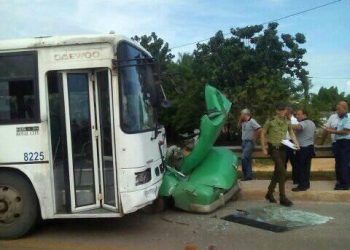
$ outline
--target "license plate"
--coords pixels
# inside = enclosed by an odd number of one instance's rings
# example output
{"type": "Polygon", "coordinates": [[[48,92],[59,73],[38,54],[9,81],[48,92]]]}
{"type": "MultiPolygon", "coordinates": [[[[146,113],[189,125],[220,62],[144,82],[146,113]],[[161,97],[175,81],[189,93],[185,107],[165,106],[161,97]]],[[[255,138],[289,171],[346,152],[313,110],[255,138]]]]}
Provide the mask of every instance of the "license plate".
{"type": "Polygon", "coordinates": [[[145,196],[148,198],[155,198],[156,196],[157,191],[157,187],[153,187],[155,188],[152,188],[148,190],[145,191],[145,196]]]}

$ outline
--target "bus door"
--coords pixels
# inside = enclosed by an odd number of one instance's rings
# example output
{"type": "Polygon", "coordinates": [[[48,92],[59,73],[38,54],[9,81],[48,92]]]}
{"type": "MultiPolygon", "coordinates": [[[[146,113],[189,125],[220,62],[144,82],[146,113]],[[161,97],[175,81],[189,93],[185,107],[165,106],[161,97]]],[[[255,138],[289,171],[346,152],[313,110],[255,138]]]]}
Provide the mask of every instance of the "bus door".
{"type": "Polygon", "coordinates": [[[62,72],[63,97],[65,114],[65,123],[67,150],[67,158],[69,178],[70,200],[72,212],[78,212],[103,207],[111,210],[116,211],[117,207],[116,184],[116,174],[115,153],[113,139],[113,127],[111,83],[110,74],[108,70],[94,72],[74,71],[62,72]]]}
{"type": "Polygon", "coordinates": [[[115,148],[115,144],[113,143],[114,133],[114,122],[112,97],[111,72],[108,70],[102,70],[98,71],[95,71],[94,91],[95,97],[97,119],[99,134],[98,141],[99,157],[100,173],[101,186],[103,195],[102,206],[105,208],[115,210],[117,207],[117,184],[116,186],[117,178],[115,148]]]}

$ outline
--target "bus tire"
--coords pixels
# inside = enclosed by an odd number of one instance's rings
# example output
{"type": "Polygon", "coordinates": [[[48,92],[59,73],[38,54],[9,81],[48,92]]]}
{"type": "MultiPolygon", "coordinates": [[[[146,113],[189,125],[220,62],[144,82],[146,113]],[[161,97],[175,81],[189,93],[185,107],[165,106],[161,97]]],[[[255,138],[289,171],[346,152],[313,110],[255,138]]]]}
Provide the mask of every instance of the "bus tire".
{"type": "Polygon", "coordinates": [[[25,235],[33,228],[39,219],[39,207],[36,194],[32,186],[24,176],[10,171],[1,171],[0,174],[0,239],[15,239],[25,235]]]}
{"type": "Polygon", "coordinates": [[[143,208],[142,211],[145,213],[151,214],[158,213],[165,211],[167,206],[166,205],[167,200],[166,199],[165,197],[158,197],[157,199],[153,201],[153,203],[143,208]]]}

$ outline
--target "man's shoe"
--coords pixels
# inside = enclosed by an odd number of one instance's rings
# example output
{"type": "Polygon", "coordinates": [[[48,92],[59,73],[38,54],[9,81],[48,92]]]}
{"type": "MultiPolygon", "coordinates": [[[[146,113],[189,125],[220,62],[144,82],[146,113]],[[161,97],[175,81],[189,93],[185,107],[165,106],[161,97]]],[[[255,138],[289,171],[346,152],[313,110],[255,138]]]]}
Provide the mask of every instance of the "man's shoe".
{"type": "Polygon", "coordinates": [[[286,206],[287,207],[291,207],[293,204],[294,203],[287,198],[285,197],[282,198],[280,198],[280,205],[286,206]]]}
{"type": "Polygon", "coordinates": [[[305,191],[310,188],[296,187],[294,188],[292,188],[293,193],[294,192],[298,192],[305,191]]]}
{"type": "Polygon", "coordinates": [[[349,190],[349,187],[335,186],[334,190],[349,190]]]}
{"type": "Polygon", "coordinates": [[[265,195],[265,199],[269,201],[271,203],[277,203],[277,202],[273,195],[268,193],[265,195]]]}

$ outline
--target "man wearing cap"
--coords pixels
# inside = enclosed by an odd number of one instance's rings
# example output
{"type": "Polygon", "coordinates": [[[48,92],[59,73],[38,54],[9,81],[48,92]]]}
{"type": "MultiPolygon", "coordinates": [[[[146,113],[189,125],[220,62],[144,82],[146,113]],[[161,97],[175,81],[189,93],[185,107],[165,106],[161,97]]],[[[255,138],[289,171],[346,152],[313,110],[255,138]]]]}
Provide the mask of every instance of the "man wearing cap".
{"type": "Polygon", "coordinates": [[[242,151],[241,160],[243,176],[243,181],[248,181],[253,179],[252,166],[252,154],[254,147],[255,141],[259,134],[261,127],[252,117],[249,109],[243,109],[239,118],[238,127],[242,129],[242,151]]]}
{"type": "Polygon", "coordinates": [[[274,162],[275,166],[274,172],[265,198],[272,203],[277,203],[273,195],[277,182],[279,186],[280,204],[286,206],[291,206],[294,204],[286,197],[285,190],[286,171],[285,167],[286,151],[285,146],[281,143],[285,136],[288,130],[288,132],[297,149],[299,149],[299,145],[297,141],[290,122],[286,117],[286,105],[282,104],[278,104],[276,107],[276,114],[273,119],[267,120],[262,130],[261,135],[261,142],[262,150],[265,155],[269,154],[274,162]]]}
{"type": "Polygon", "coordinates": [[[336,129],[329,128],[325,128],[326,131],[332,134],[335,134],[336,146],[337,150],[336,161],[338,165],[339,171],[339,183],[335,186],[334,190],[349,190],[350,188],[350,128],[350,118],[348,112],[348,104],[344,101],[340,101],[337,106],[337,112],[339,117],[339,121],[336,129]]]}

